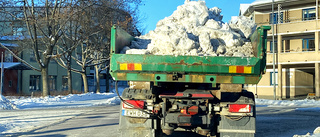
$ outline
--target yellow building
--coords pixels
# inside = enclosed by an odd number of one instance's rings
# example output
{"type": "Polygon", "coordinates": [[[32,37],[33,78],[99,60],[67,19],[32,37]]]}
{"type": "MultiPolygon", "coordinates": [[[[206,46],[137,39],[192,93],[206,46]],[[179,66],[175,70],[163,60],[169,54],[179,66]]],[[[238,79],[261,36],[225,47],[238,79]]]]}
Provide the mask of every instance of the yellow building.
{"type": "Polygon", "coordinates": [[[274,95],[274,84],[276,84],[276,98],[278,99],[293,98],[307,95],[309,93],[315,93],[316,96],[320,97],[320,74],[319,70],[320,58],[319,46],[320,36],[319,4],[318,0],[274,0],[274,14],[272,14],[272,4],[271,0],[261,1],[262,0],[247,4],[240,4],[240,14],[252,18],[258,26],[263,25],[272,25],[274,22],[274,28],[275,62],[276,66],[275,70],[276,76],[275,81],[273,77],[273,68],[272,31],[268,31],[267,58],[267,69],[258,85],[245,85],[246,88],[256,94],[260,98],[268,98],[273,99],[274,95]]]}

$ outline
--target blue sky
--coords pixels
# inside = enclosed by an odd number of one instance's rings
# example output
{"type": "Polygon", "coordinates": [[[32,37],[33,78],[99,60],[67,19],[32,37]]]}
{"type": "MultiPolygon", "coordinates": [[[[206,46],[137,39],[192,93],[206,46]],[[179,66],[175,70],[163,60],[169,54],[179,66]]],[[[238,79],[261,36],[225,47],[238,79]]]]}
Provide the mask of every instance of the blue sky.
{"type": "MultiPolygon", "coordinates": [[[[166,17],[171,15],[177,8],[177,6],[182,5],[183,5],[185,0],[143,0],[143,4],[139,7],[140,14],[143,18],[140,25],[145,28],[144,33],[146,33],[150,31],[150,30],[154,30],[158,21],[166,17]]],[[[218,7],[223,10],[222,11],[223,19],[224,22],[228,22],[231,18],[231,16],[238,16],[240,4],[242,4],[246,3],[246,4],[254,2],[256,0],[205,0],[208,8],[217,7],[218,7]]]]}

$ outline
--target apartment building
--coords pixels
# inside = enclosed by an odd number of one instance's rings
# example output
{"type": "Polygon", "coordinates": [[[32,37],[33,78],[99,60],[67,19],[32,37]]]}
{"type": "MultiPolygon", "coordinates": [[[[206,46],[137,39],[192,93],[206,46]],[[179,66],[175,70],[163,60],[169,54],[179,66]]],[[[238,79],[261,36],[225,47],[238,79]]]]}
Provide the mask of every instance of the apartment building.
{"type": "MultiPolygon", "coordinates": [[[[5,95],[11,95],[16,94],[21,85],[18,85],[18,78],[20,77],[18,72],[20,72],[24,70],[30,70],[31,68],[24,64],[20,62],[15,58],[6,50],[4,48],[0,47],[0,60],[2,60],[0,64],[0,70],[3,69],[2,73],[0,76],[3,74],[4,74],[2,77],[3,82],[2,83],[2,94],[5,95]],[[3,62],[3,66],[2,64],[3,62]]],[[[7,48],[9,49],[13,49],[19,45],[14,44],[10,44],[6,43],[3,41],[0,42],[0,44],[1,44],[7,48]]],[[[0,38],[1,41],[2,39],[3,38],[0,38]]]]}
{"type": "MultiPolygon", "coordinates": [[[[7,51],[0,46],[0,52],[5,53],[4,54],[4,72],[3,95],[28,95],[35,94],[40,95],[42,91],[41,73],[37,71],[33,70],[27,66],[21,63],[15,58],[7,51]]],[[[21,46],[26,44],[25,40],[27,35],[26,27],[22,23],[6,13],[7,12],[0,12],[0,43],[13,50],[17,53],[18,56],[33,66],[39,68],[37,61],[36,63],[35,55],[30,48],[21,48],[21,46]],[[15,48],[18,48],[19,46],[21,51],[16,51],[15,48]]],[[[49,63],[49,71],[48,69],[49,79],[49,88],[50,92],[63,92],[68,90],[67,81],[68,81],[67,70],[59,65],[53,60],[49,63]]],[[[73,72],[72,77],[73,81],[72,82],[73,90],[80,92],[82,91],[83,84],[81,75],[73,72]]],[[[6,8],[5,10],[18,17],[23,17],[22,8],[18,7],[1,7],[6,8]]],[[[81,67],[72,62],[72,66],[79,69],[81,67]]],[[[1,58],[1,53],[0,54],[0,60],[1,58]]]]}
{"type": "Polygon", "coordinates": [[[276,98],[278,99],[293,98],[301,96],[305,96],[310,93],[320,97],[320,74],[319,69],[320,65],[320,53],[319,49],[320,35],[319,4],[319,0],[274,0],[274,14],[272,14],[272,2],[269,0],[261,1],[256,1],[250,4],[242,4],[240,7],[240,14],[252,18],[258,26],[263,25],[267,25],[274,26],[274,38],[275,52],[273,55],[273,40],[272,29],[268,32],[267,57],[267,69],[258,85],[244,85],[247,89],[253,92],[260,98],[267,98],[274,99],[274,85],[276,85],[276,98]],[[273,56],[275,61],[275,72],[273,70],[273,56]],[[273,74],[276,73],[275,78],[273,74]]]}

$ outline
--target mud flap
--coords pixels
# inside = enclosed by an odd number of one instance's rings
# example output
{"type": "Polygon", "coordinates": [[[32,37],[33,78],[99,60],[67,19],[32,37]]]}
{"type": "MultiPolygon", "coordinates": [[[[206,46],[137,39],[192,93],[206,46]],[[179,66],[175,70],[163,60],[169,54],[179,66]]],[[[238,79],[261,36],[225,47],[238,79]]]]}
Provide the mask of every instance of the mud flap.
{"type": "Polygon", "coordinates": [[[220,133],[220,137],[254,137],[255,133],[255,127],[256,129],[255,121],[255,117],[243,117],[240,119],[235,120],[229,117],[225,116],[221,116],[221,119],[219,125],[218,132],[220,133]]]}
{"type": "MultiPolygon", "coordinates": [[[[120,112],[119,126],[120,136],[121,137],[158,137],[158,133],[159,133],[157,129],[159,129],[161,128],[158,128],[157,119],[153,118],[136,118],[124,116],[123,117],[122,112],[120,112]]],[[[123,104],[119,105],[122,106],[122,105],[123,104]]],[[[121,107],[120,110],[122,109],[121,107]]]]}
{"type": "Polygon", "coordinates": [[[236,103],[241,104],[251,104],[252,106],[252,115],[243,116],[234,114],[229,115],[229,114],[224,115],[220,115],[219,123],[218,128],[218,132],[220,135],[220,137],[253,137],[255,136],[256,124],[256,112],[254,100],[254,95],[250,92],[242,92],[240,97],[236,102],[236,103]]]}

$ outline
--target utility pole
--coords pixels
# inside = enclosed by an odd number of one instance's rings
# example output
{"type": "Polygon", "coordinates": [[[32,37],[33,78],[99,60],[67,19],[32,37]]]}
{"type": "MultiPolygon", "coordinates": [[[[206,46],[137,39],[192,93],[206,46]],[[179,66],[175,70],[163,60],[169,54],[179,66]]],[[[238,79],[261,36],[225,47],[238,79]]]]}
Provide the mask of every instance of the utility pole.
{"type": "Polygon", "coordinates": [[[1,74],[0,83],[1,83],[0,87],[0,91],[1,95],[0,93],[1,96],[3,92],[3,73],[4,75],[3,71],[4,73],[3,69],[4,71],[3,57],[3,53],[2,51],[1,58],[1,74]]]}
{"type": "Polygon", "coordinates": [[[273,78],[272,76],[274,95],[274,100],[276,100],[276,81],[275,66],[275,44],[274,29],[274,0],[272,0],[272,16],[271,20],[272,24],[272,44],[273,60],[273,78]]]}

